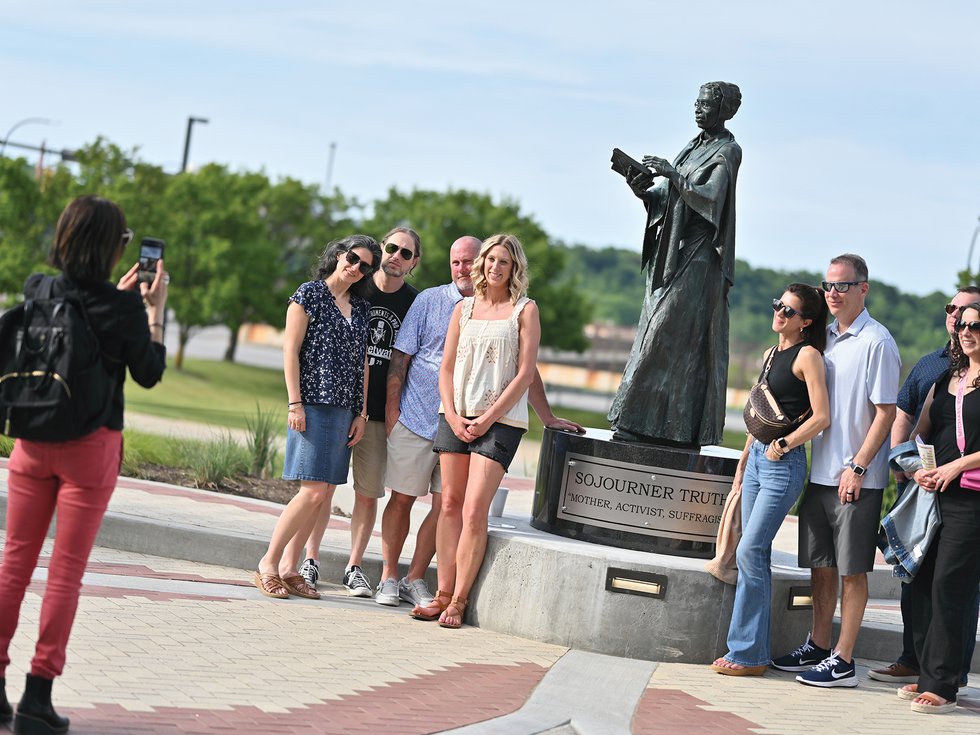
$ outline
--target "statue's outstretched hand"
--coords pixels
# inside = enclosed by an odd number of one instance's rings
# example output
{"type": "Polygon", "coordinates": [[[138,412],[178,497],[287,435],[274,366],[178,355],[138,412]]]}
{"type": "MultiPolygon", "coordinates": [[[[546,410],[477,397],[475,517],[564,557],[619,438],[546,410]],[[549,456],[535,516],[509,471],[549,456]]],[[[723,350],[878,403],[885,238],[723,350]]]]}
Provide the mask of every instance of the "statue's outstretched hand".
{"type": "Polygon", "coordinates": [[[643,156],[642,163],[650,168],[657,174],[670,178],[677,173],[675,169],[670,162],[662,158],[651,156],[643,156]]]}

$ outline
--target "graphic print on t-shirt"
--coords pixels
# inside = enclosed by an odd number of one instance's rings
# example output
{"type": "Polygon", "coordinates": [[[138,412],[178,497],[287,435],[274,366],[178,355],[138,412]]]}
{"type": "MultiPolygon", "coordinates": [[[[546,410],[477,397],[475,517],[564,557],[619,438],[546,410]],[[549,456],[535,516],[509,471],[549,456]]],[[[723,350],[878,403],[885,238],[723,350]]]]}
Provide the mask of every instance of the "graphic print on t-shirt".
{"type": "Polygon", "coordinates": [[[367,352],[370,366],[380,365],[389,362],[391,357],[391,351],[394,340],[401,325],[401,319],[390,309],[383,307],[372,307],[370,311],[369,324],[369,343],[367,352]]]}
{"type": "Polygon", "coordinates": [[[369,375],[367,409],[370,420],[384,420],[387,373],[396,336],[407,313],[418,292],[415,288],[406,283],[395,293],[385,293],[375,289],[367,298],[371,303],[368,326],[367,355],[369,375]]]}

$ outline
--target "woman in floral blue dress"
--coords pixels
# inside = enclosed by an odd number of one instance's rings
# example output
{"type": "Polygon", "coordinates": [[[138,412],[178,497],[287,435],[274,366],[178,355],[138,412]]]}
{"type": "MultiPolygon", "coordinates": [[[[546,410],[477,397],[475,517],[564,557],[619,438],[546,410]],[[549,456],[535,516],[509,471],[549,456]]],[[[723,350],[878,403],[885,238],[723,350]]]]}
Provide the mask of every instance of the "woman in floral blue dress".
{"type": "Polygon", "coordinates": [[[363,436],[367,416],[365,407],[367,376],[366,353],[369,303],[364,299],[373,275],[380,265],[381,251],[375,240],[365,235],[353,235],[328,245],[313,272],[314,280],[302,284],[289,300],[284,337],[284,371],[288,397],[288,429],[283,478],[300,480],[299,490],[283,511],[277,523],[267,551],[254,574],[254,584],[264,595],[282,599],[292,595],[318,600],[319,595],[296,570],[303,546],[324,503],[330,508],[335,487],[347,480],[351,449],[363,436]]]}

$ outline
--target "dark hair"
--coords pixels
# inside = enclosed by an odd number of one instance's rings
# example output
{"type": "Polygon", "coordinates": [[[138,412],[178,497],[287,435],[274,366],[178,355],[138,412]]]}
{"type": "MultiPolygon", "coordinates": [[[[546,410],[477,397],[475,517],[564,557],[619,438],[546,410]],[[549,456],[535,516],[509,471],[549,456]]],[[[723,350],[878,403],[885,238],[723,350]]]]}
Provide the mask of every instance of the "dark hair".
{"type": "Polygon", "coordinates": [[[829,309],[822,291],[817,287],[802,283],[791,283],[784,290],[795,295],[802,301],[802,317],[811,320],[811,324],[802,330],[803,341],[823,353],[826,347],[826,327],[829,315],[829,309]]]}
{"type": "MultiPolygon", "coordinates": [[[[954,330],[949,354],[950,360],[950,366],[954,375],[961,375],[969,368],[969,359],[964,353],[960,344],[959,338],[960,330],[954,330]]],[[[974,302],[959,308],[957,315],[958,320],[962,319],[963,312],[967,309],[972,309],[980,312],[980,302],[974,302]]],[[[972,383],[972,388],[980,388],[980,373],[972,383]]]]}
{"type": "Polygon", "coordinates": [[[854,270],[856,278],[860,281],[867,281],[869,276],[866,261],[859,255],[849,253],[845,253],[835,257],[830,261],[830,265],[839,264],[849,265],[854,270]]]}
{"type": "Polygon", "coordinates": [[[122,239],[127,227],[126,218],[118,205],[107,199],[92,195],[77,197],[64,209],[57,222],[53,245],[49,257],[50,264],[63,272],[69,279],[81,283],[99,283],[108,279],[122,247],[122,239]]]}
{"type": "Polygon", "coordinates": [[[372,287],[372,275],[380,269],[381,257],[381,250],[377,242],[369,236],[360,234],[354,234],[342,239],[331,241],[326,247],[311,271],[311,277],[316,280],[323,280],[333,274],[336,269],[339,257],[350,250],[361,248],[369,250],[372,254],[372,267],[371,274],[363,276],[359,281],[350,287],[349,292],[352,297],[365,299],[372,287]]]}
{"type": "Polygon", "coordinates": [[[980,287],[973,285],[966,285],[968,286],[961,287],[957,289],[957,294],[964,293],[980,297],[980,287]]]}
{"type": "Polygon", "coordinates": [[[730,83],[718,81],[719,82],[711,82],[701,85],[701,89],[710,92],[715,101],[720,103],[719,109],[721,118],[726,121],[734,117],[740,106],[741,102],[741,94],[738,86],[730,83]]]}
{"type": "Polygon", "coordinates": [[[399,226],[391,229],[381,240],[382,243],[387,243],[389,237],[397,233],[402,233],[407,235],[414,241],[416,257],[421,259],[422,253],[421,238],[417,232],[411,228],[406,226],[399,226]]]}

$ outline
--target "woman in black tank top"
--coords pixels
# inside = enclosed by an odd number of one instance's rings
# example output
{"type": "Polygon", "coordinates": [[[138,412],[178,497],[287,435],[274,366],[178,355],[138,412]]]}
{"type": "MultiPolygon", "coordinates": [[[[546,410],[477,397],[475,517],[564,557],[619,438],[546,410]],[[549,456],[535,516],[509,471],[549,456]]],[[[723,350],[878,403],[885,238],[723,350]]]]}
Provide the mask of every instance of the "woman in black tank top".
{"type": "Polygon", "coordinates": [[[829,425],[829,405],[822,352],[826,343],[827,306],[822,293],[813,286],[796,283],[789,285],[780,299],[773,300],[773,330],[778,336],[778,344],[765,353],[763,361],[768,367],[766,378],[773,395],[786,414],[803,419],[784,436],[765,446],[749,434],[738,465],[731,493],[740,494],[743,532],[737,549],[738,581],[728,637],[728,653],[710,666],[717,673],[734,676],[763,675],[770,663],[771,548],[773,539],[785,517],[803,490],[806,471],[805,443],[829,425]]]}
{"type": "Polygon", "coordinates": [[[966,473],[974,474],[980,466],[980,302],[960,308],[950,349],[951,371],[940,376],[927,397],[912,436],[920,436],[934,446],[938,467],[932,470],[918,470],[912,479],[924,490],[937,493],[942,524],[934,537],[910,586],[911,615],[909,621],[920,666],[919,682],[904,687],[897,693],[904,698],[912,700],[911,709],[916,712],[941,713],[954,710],[961,674],[962,656],[968,636],[973,636],[977,624],[975,608],[971,608],[980,580],[980,492],[966,473]]]}

